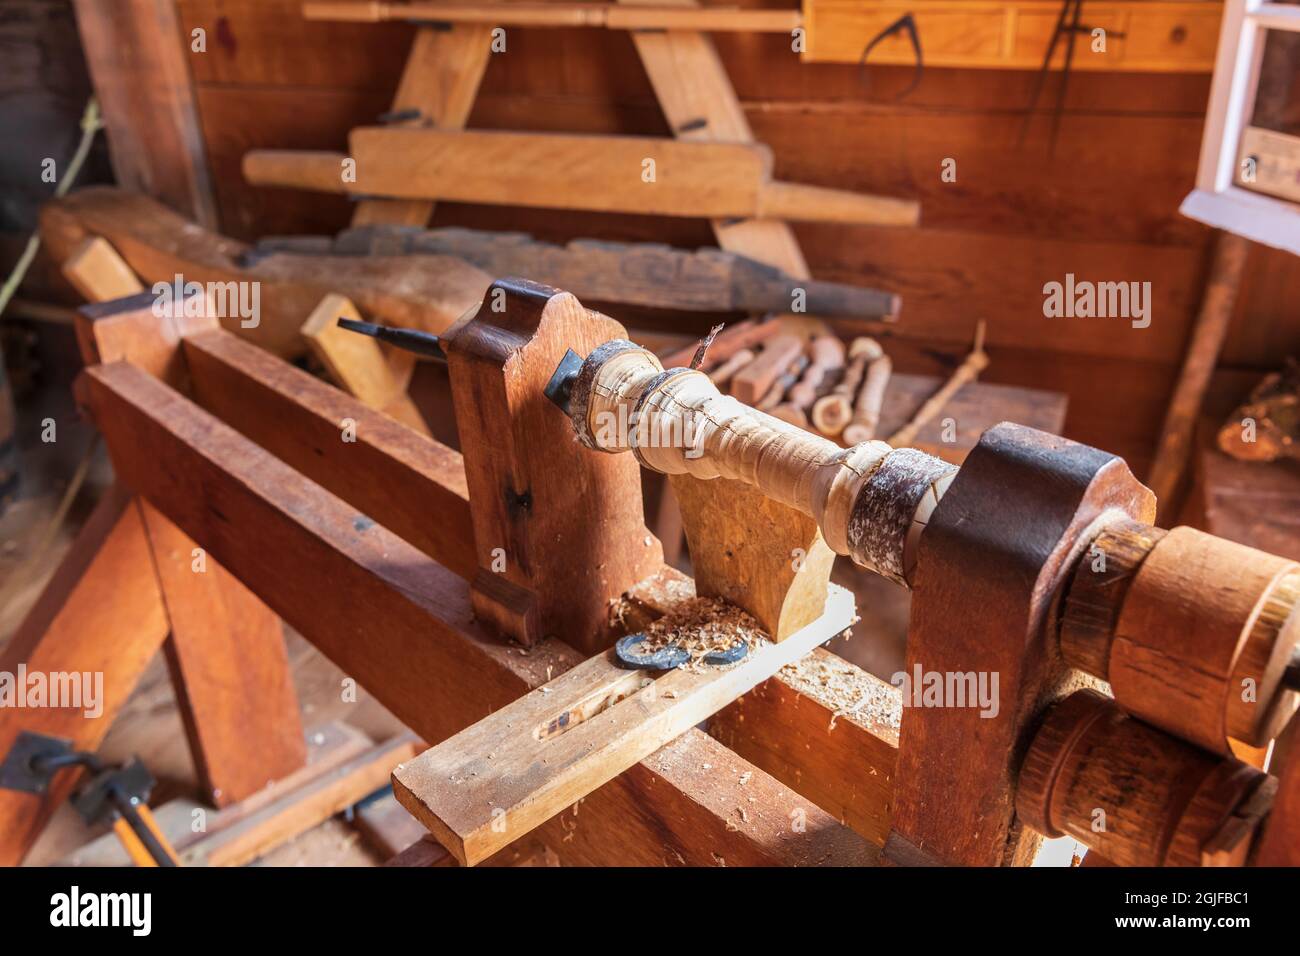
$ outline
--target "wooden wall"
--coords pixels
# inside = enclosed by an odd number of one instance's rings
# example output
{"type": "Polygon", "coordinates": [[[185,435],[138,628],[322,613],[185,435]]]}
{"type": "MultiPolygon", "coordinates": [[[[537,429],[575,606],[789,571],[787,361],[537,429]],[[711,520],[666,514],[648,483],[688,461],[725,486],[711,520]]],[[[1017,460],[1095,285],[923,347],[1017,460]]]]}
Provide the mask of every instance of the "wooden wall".
{"type": "MultiPolygon", "coordinates": [[[[1177,206],[1192,184],[1210,78],[1204,75],[1078,74],[1071,79],[1055,155],[1047,150],[1047,115],[1059,76],[1050,81],[1024,146],[1016,144],[1034,76],[1030,72],[927,69],[920,87],[900,103],[891,98],[911,77],[907,68],[871,68],[868,89],[854,66],[802,65],[781,36],[720,35],[715,40],[757,135],[772,146],[780,178],[915,197],[923,202],[922,226],[913,230],[800,224],[795,228],[816,276],[894,288],[905,295],[903,318],[891,350],[904,370],[936,370],[935,352],[961,352],[978,318],[988,319],[993,381],[1057,389],[1070,395],[1068,434],[1122,453],[1144,469],[1204,283],[1209,231],[1177,214],[1177,206]],[[1151,327],[1137,330],[1121,319],[1046,319],[1041,287],[1067,274],[1095,281],[1150,281],[1153,301],[1151,327]],[[940,175],[944,158],[957,161],[957,182],[945,184],[940,175]]],[[[208,51],[189,54],[223,230],[238,237],[335,230],[346,223],[349,206],[342,199],[251,187],[239,175],[240,156],[251,147],[343,148],[349,127],[373,121],[389,104],[413,31],[406,25],[358,26],[301,22],[298,0],[177,0],[182,30],[207,29],[208,51]]],[[[514,30],[491,62],[470,126],[665,135],[668,131],[628,35],[603,31],[514,30]]],[[[1300,346],[1300,267],[1290,258],[1258,248],[1224,363],[1266,369],[1300,346]]],[[[440,205],[435,223],[530,231],[550,239],[595,236],[665,241],[688,246],[712,242],[703,222],[440,205]]]]}

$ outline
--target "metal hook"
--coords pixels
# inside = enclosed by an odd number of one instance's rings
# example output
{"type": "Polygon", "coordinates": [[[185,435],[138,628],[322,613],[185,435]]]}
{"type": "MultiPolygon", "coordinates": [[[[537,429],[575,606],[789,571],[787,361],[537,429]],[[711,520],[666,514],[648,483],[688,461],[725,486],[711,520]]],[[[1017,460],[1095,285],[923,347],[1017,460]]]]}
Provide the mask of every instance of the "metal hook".
{"type": "Polygon", "coordinates": [[[916,57],[915,68],[912,81],[905,89],[892,98],[895,102],[901,100],[915,90],[921,81],[923,69],[923,56],[917,27],[912,13],[908,12],[883,30],[867,43],[859,59],[859,79],[863,87],[869,90],[865,68],[868,55],[880,42],[894,35],[905,32],[910,38],[916,57]]]}

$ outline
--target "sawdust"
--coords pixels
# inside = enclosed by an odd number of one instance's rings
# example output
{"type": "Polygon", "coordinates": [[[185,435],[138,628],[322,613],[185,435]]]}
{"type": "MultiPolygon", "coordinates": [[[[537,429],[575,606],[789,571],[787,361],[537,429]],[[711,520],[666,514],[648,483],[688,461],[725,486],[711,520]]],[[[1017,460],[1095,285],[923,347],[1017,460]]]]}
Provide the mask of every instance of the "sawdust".
{"type": "Polygon", "coordinates": [[[645,640],[638,645],[638,652],[651,653],[671,644],[684,649],[691,657],[683,667],[689,669],[699,666],[706,655],[723,652],[742,641],[751,648],[767,640],[767,635],[754,618],[741,609],[716,598],[693,598],[684,602],[644,628],[645,640]]]}
{"type": "Polygon", "coordinates": [[[896,742],[901,720],[901,700],[897,688],[876,679],[851,663],[839,659],[830,654],[811,654],[782,668],[778,673],[785,682],[799,692],[816,700],[832,711],[829,729],[834,729],[837,720],[843,716],[867,725],[874,730],[890,732],[896,742]]]}

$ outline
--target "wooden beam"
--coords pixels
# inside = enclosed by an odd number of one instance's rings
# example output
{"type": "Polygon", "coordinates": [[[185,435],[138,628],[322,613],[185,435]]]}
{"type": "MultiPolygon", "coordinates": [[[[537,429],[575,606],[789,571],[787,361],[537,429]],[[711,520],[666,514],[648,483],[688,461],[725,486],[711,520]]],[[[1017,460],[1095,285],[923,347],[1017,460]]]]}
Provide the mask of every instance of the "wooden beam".
{"type": "Polygon", "coordinates": [[[600,3],[488,3],[473,5],[440,2],[435,3],[329,2],[303,3],[304,19],[370,23],[407,20],[481,24],[490,26],[569,27],[591,27],[618,30],[689,30],[693,31],[790,33],[801,24],[801,14],[794,10],[724,9],[686,9],[650,6],[632,9],[600,3]]]}
{"type": "MultiPolygon", "coordinates": [[[[467,122],[491,53],[491,25],[454,24],[448,29],[438,26],[423,25],[418,29],[392,105],[393,113],[416,110],[419,114],[401,125],[430,126],[446,130],[463,129],[467,122]]],[[[365,199],[357,204],[352,220],[354,226],[383,223],[417,226],[427,225],[435,205],[428,200],[365,199]]]]}
{"type": "Polygon", "coordinates": [[[360,320],[361,316],[355,305],[345,297],[332,293],[322,299],[300,330],[310,349],[325,368],[335,383],[369,407],[381,411],[427,437],[432,437],[421,415],[407,393],[414,357],[409,353],[394,350],[388,354],[377,340],[338,327],[339,317],[360,320]]]}
{"type": "MultiPolygon", "coordinates": [[[[580,656],[560,641],[546,641],[527,655],[485,636],[473,622],[467,586],[379,525],[366,524],[362,516],[169,389],[130,366],[115,363],[87,370],[85,392],[121,474],[296,628],[426,740],[439,741],[581,661],[580,656]],[[249,526],[260,529],[256,538],[239,531],[249,526]],[[285,565],[284,554],[295,554],[298,564],[285,565]]],[[[876,860],[876,849],[812,805],[694,729],[589,796],[581,820],[562,815],[544,828],[542,836],[567,862],[590,865],[675,863],[704,865],[863,864],[876,860]],[[743,803],[757,808],[748,822],[737,820],[736,809],[743,803]],[[790,832],[793,819],[801,821],[803,832],[790,832]]]]}
{"type": "Polygon", "coordinates": [[[88,302],[99,302],[136,295],[144,290],[135,274],[106,239],[96,236],[88,236],[77,247],[70,257],[62,263],[61,270],[64,276],[88,302]]]}
{"type": "Polygon", "coordinates": [[[823,616],[779,644],[736,632],[736,640],[754,639],[746,658],[733,666],[677,669],[657,677],[621,666],[611,650],[591,658],[407,763],[394,774],[394,794],[464,865],[475,865],[583,798],[775,673],[847,628],[854,619],[853,595],[833,585],[823,616]]]}
{"type": "Polygon", "coordinates": [[[463,578],[472,578],[477,566],[462,455],[404,427],[306,373],[221,330],[187,338],[183,344],[197,403],[270,453],[463,578]]]}
{"type": "Polygon", "coordinates": [[[363,127],[351,131],[350,153],[355,162],[355,183],[340,175],[344,158],[333,153],[257,150],[244,154],[243,173],[252,184],[411,199],[435,199],[530,207],[714,218],[771,218],[881,225],[916,225],[920,207],[913,201],[771,181],[771,151],[758,144],[685,141],[640,137],[363,127]]]}
{"type": "MultiPolygon", "coordinates": [[[[171,629],[164,648],[202,792],[218,808],[240,800],[301,766],[305,758],[300,716],[279,618],[157,511],[137,500],[148,538],[151,562],[138,566],[136,574],[158,579],[171,629]],[[259,739],[259,747],[247,747],[252,737],[259,739]]],[[[187,310],[188,298],[159,315],[154,294],[142,294],[82,308],[76,316],[76,332],[86,365],[123,360],[166,382],[183,387],[189,384],[180,344],[183,335],[219,329],[207,296],[199,296],[200,310],[187,310]]]]}
{"type": "Polygon", "coordinates": [[[94,0],[74,0],[73,5],[89,71],[105,124],[115,179],[120,187],[154,197],[208,229],[216,229],[218,220],[206,152],[187,55],[190,39],[182,35],[174,0],[120,0],[110,6],[94,0]]]}
{"type": "MultiPolygon", "coordinates": [[[[17,679],[21,673],[39,675],[47,683],[61,675],[88,679],[87,689],[98,699],[76,706],[0,706],[0,758],[8,754],[20,732],[29,731],[69,739],[77,749],[95,750],[169,631],[167,614],[156,578],[150,571],[150,548],[143,521],[128,492],[116,486],[105,493],[26,618],[0,654],[0,672],[17,679]]],[[[39,835],[49,817],[71,791],[79,776],[77,771],[59,772],[43,796],[0,788],[0,865],[16,866],[39,835]]]]}
{"type": "Polygon", "coordinates": [[[196,544],[147,502],[138,502],[149,539],[153,563],[172,627],[165,651],[202,793],[215,807],[224,807],[248,797],[302,766],[306,757],[298,702],[279,618],[216,561],[210,561],[196,544]]]}

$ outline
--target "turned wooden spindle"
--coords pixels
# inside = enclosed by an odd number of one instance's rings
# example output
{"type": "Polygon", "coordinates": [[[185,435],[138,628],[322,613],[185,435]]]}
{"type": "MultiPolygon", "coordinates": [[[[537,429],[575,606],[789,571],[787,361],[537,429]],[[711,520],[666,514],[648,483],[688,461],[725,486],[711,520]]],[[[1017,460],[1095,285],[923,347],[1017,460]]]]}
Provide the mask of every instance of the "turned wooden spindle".
{"type": "Polygon", "coordinates": [[[1027,751],[1021,768],[1016,797],[1016,812],[1021,821],[1048,837],[1071,836],[1113,864],[1125,866],[1199,866],[1223,844],[1221,837],[1249,817],[1257,824],[1261,814],[1241,812],[1262,787],[1275,785],[1272,778],[1240,761],[1214,755],[1175,738],[1126,714],[1117,703],[1092,690],[1081,690],[1050,708],[1027,751]]]}
{"type": "Polygon", "coordinates": [[[854,444],[875,438],[887,386],[892,373],[892,362],[889,356],[882,354],[867,366],[865,377],[856,399],[852,419],[842,432],[845,443],[854,444]]]}
{"type": "Polygon", "coordinates": [[[722,394],[704,373],[685,368],[664,369],[651,352],[619,339],[596,348],[586,359],[572,384],[568,407],[577,435],[587,447],[611,453],[632,450],[643,466],[668,475],[688,474],[701,479],[730,478],[752,485],[769,497],[814,518],[831,550],[900,583],[911,584],[919,534],[955,473],[957,467],[913,449],[892,449],[883,442],[868,442],[846,449],[827,439],[791,425],[722,394]]]}
{"type": "Polygon", "coordinates": [[[818,399],[813,405],[810,415],[811,422],[818,431],[830,438],[838,437],[852,417],[853,402],[868,365],[883,354],[883,350],[876,340],[866,337],[859,337],[850,344],[848,351],[849,363],[840,382],[832,389],[831,393],[818,399]]]}
{"type": "Polygon", "coordinates": [[[807,427],[809,411],[824,383],[844,367],[845,350],[842,342],[835,336],[828,335],[815,337],[810,345],[811,358],[801,377],[787,392],[782,403],[771,410],[774,416],[801,427],[807,427]]]}
{"type": "Polygon", "coordinates": [[[1300,639],[1300,564],[1186,527],[1167,532],[1134,522],[1121,522],[1102,532],[1082,555],[1068,587],[1059,624],[1060,651],[1068,663],[1109,682],[1120,704],[1143,720],[1217,753],[1231,753],[1230,739],[1264,747],[1296,710],[1297,694],[1283,682],[1287,667],[1300,639]]]}

